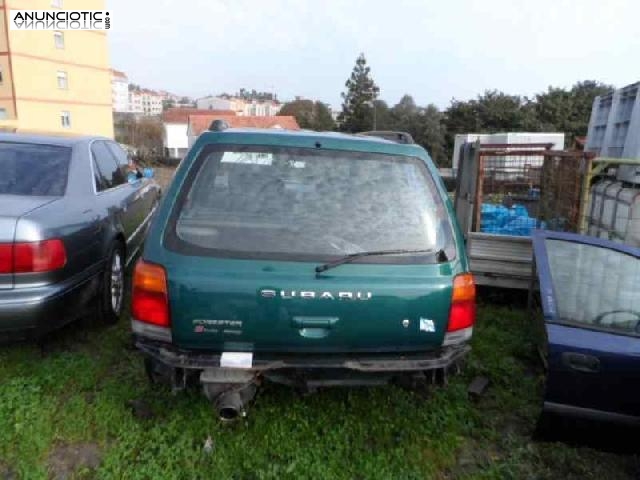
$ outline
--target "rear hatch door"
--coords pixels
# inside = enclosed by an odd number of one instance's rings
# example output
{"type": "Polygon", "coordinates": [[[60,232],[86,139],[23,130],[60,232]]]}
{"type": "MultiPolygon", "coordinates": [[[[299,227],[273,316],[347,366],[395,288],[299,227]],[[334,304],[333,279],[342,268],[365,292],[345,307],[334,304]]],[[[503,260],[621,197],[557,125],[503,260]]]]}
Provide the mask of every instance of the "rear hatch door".
{"type": "Polygon", "coordinates": [[[441,346],[447,325],[452,285],[451,267],[447,264],[417,265],[379,265],[351,264],[339,266],[316,277],[313,263],[255,261],[190,257],[180,257],[174,269],[171,262],[165,264],[168,276],[173,340],[178,347],[241,351],[302,352],[358,352],[426,351],[441,346]]]}

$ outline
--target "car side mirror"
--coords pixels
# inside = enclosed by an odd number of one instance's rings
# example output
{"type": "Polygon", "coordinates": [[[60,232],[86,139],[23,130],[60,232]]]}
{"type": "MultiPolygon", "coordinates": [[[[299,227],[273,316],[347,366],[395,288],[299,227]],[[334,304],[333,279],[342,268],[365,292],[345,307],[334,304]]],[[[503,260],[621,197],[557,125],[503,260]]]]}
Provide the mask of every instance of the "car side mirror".
{"type": "Polygon", "coordinates": [[[134,184],[139,181],[139,179],[136,174],[135,172],[129,172],[127,175],[127,182],[130,184],[134,184]]]}

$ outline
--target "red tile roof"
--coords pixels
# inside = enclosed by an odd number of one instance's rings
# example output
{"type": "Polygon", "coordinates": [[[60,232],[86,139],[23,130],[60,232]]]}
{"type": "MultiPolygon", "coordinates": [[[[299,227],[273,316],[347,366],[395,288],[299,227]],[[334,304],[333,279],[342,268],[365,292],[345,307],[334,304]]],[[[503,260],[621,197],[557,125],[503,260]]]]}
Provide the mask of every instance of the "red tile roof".
{"type": "Polygon", "coordinates": [[[188,130],[190,135],[197,136],[208,129],[212,121],[218,119],[226,121],[231,128],[261,128],[265,129],[274,128],[280,128],[290,130],[301,130],[294,116],[238,116],[209,114],[209,115],[196,114],[189,116],[189,123],[188,130]]]}
{"type": "Polygon", "coordinates": [[[235,112],[230,110],[214,110],[191,108],[171,108],[162,113],[162,121],[165,123],[187,123],[190,115],[198,115],[202,114],[207,115],[218,115],[231,116],[235,115],[235,112]]]}
{"type": "Polygon", "coordinates": [[[127,77],[125,73],[124,72],[113,69],[111,69],[111,72],[114,77],[122,78],[127,79],[127,77]]]}

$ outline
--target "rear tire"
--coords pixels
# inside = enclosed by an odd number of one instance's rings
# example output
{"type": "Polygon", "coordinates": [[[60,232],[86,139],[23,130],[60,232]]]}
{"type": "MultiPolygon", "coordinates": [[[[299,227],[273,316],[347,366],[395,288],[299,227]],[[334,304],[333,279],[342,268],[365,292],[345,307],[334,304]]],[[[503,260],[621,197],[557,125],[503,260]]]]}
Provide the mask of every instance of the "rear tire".
{"type": "Polygon", "coordinates": [[[105,324],[112,325],[118,322],[122,313],[124,300],[125,280],[124,272],[125,268],[124,248],[121,242],[115,242],[112,246],[106,259],[105,268],[103,273],[99,290],[99,296],[98,315],[100,320],[105,324]]]}

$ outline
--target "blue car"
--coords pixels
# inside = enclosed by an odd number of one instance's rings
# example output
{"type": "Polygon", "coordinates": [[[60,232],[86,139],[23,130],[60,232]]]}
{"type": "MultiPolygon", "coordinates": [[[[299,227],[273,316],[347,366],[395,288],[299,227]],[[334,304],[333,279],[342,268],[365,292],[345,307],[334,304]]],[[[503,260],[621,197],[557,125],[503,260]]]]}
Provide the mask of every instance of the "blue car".
{"type": "Polygon", "coordinates": [[[640,249],[597,238],[573,234],[536,231],[533,240],[547,340],[547,379],[543,411],[555,414],[627,424],[640,424],[640,249]]]}

